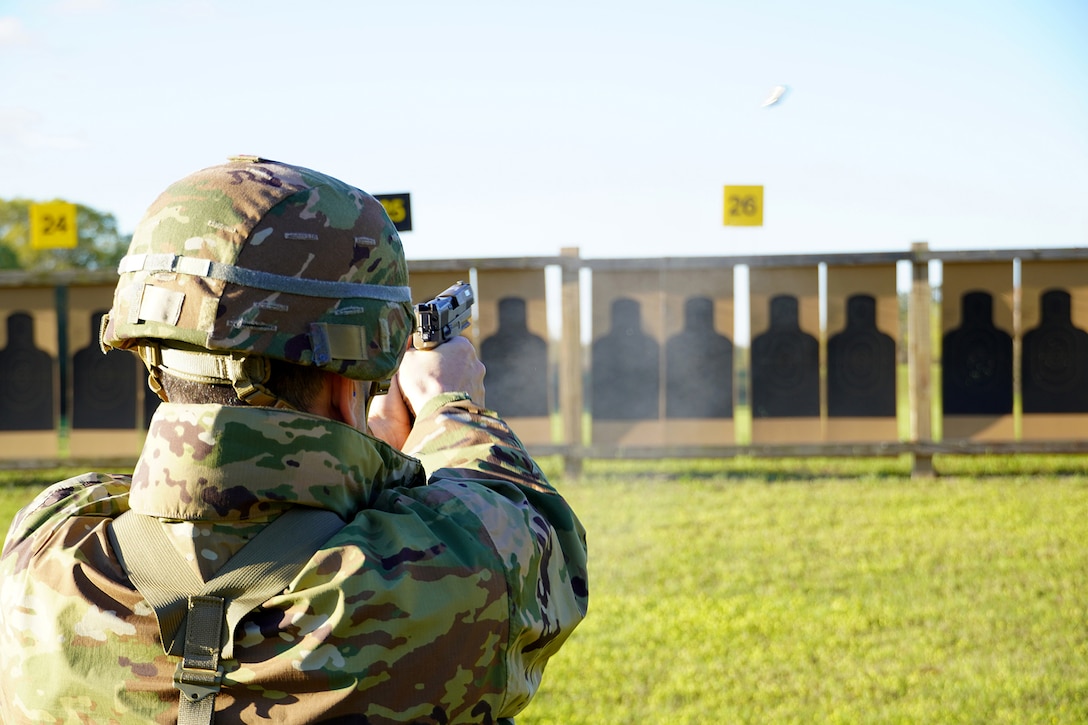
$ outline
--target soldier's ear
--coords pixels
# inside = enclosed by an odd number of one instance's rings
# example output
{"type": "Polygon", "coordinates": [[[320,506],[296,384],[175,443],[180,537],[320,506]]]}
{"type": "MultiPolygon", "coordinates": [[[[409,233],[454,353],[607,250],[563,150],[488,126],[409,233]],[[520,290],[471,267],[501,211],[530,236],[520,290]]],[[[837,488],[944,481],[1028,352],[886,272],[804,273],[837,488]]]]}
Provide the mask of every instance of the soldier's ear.
{"type": "Polygon", "coordinates": [[[365,407],[364,392],[360,390],[360,384],[354,380],[332,372],[326,374],[327,383],[331,386],[331,395],[330,406],[332,414],[332,418],[358,429],[362,430],[361,426],[365,423],[365,407]]]}

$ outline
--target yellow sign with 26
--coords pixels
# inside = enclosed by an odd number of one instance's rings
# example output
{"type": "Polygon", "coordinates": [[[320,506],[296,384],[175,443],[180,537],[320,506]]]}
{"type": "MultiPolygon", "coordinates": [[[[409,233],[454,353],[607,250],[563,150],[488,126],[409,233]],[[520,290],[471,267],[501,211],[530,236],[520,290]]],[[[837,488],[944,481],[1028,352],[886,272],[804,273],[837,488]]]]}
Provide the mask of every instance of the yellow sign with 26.
{"type": "Polygon", "coordinates": [[[763,186],[728,186],[724,186],[724,225],[731,226],[763,226],[763,186]]]}
{"type": "Polygon", "coordinates": [[[78,239],[78,233],[75,204],[63,202],[34,203],[30,207],[30,220],[31,246],[36,249],[59,248],[76,248],[78,239]]]}

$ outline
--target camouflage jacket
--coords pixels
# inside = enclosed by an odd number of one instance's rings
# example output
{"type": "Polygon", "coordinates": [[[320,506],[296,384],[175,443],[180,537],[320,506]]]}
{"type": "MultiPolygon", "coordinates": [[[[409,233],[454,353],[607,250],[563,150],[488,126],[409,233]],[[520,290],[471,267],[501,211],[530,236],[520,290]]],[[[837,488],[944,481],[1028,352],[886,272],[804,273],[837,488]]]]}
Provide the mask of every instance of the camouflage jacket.
{"type": "Polygon", "coordinates": [[[507,723],[537,691],[545,664],[585,615],[588,596],[584,529],[504,422],[460,395],[438,397],[421,414],[405,447],[415,459],[345,425],[312,415],[272,409],[163,404],[154,419],[133,476],[86,474],[51,486],[17,516],[9,531],[0,561],[0,716],[1,722],[96,723],[177,722],[178,694],[171,681],[178,659],[164,654],[155,615],[127,579],[106,535],[111,520],[128,509],[160,517],[191,564],[205,579],[285,506],[300,505],[332,510],[347,522],[310,560],[289,588],[248,614],[234,630],[234,658],[225,661],[225,683],[215,702],[217,722],[507,723]]]}

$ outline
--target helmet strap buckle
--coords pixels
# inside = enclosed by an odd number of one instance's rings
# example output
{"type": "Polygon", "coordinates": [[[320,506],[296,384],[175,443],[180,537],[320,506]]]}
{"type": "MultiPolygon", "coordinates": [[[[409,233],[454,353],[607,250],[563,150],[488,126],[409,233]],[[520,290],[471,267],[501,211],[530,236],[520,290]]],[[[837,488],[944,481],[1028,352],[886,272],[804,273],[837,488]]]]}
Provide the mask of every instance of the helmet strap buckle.
{"type": "Polygon", "coordinates": [[[271,364],[268,358],[253,356],[242,356],[238,358],[231,358],[230,371],[231,383],[240,399],[250,405],[261,407],[271,407],[285,409],[294,409],[294,407],[276,395],[265,386],[271,376],[271,364]]]}

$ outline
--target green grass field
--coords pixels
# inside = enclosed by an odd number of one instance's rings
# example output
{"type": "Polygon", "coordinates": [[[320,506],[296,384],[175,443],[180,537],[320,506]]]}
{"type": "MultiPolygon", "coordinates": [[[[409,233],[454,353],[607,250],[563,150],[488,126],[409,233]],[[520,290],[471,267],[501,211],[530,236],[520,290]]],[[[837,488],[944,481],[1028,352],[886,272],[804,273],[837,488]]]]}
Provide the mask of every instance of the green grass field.
{"type": "MultiPolygon", "coordinates": [[[[577,509],[588,529],[591,558],[591,615],[548,667],[539,696],[518,720],[519,725],[591,725],[649,723],[1088,723],[1088,457],[939,458],[940,479],[910,480],[908,461],[898,460],[588,462],[581,480],[563,480],[558,462],[544,461],[551,477],[577,509]]],[[[36,488],[0,488],[3,524],[36,488]]],[[[26,473],[6,480],[24,483],[26,473]]]]}

